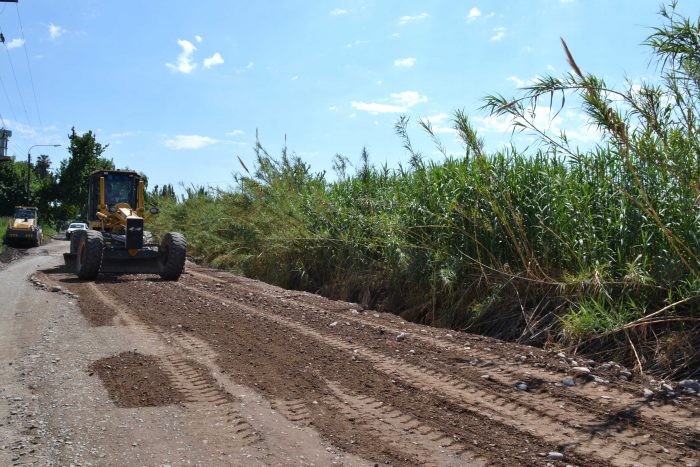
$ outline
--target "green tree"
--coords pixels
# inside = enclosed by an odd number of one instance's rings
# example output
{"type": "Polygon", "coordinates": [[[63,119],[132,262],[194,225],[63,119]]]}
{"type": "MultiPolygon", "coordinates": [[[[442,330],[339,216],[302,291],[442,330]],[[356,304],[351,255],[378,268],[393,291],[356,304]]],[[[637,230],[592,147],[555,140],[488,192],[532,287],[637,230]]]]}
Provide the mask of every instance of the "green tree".
{"type": "Polygon", "coordinates": [[[47,177],[50,173],[50,167],[51,163],[50,159],[48,155],[43,155],[43,154],[38,157],[34,166],[34,173],[38,180],[42,180],[47,177]]]}
{"type": "Polygon", "coordinates": [[[24,203],[26,196],[25,186],[26,180],[26,162],[17,162],[15,159],[0,163],[0,216],[10,216],[14,211],[14,207],[24,203]]]}
{"type": "Polygon", "coordinates": [[[91,172],[102,169],[113,170],[115,167],[113,161],[102,156],[109,145],[104,145],[96,141],[95,134],[91,130],[79,136],[73,127],[69,136],[69,158],[61,162],[57,175],[57,200],[60,205],[59,214],[64,220],[76,217],[84,212],[88,196],[88,177],[91,172]]]}

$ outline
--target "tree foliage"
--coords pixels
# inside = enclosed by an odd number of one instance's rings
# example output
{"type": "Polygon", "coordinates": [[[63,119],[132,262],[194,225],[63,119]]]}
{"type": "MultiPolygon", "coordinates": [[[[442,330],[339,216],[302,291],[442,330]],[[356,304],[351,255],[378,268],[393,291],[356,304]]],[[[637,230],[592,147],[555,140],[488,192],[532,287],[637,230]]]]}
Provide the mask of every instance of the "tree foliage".
{"type": "MultiPolygon", "coordinates": [[[[68,136],[69,142],[68,149],[69,157],[61,162],[57,170],[52,170],[49,155],[39,155],[30,167],[32,173],[30,191],[30,204],[35,205],[39,208],[42,223],[51,224],[83,217],[87,201],[87,185],[88,175],[95,170],[104,169],[114,169],[113,161],[103,156],[108,146],[98,142],[92,130],[80,135],[73,128],[68,136]]],[[[27,161],[14,159],[0,164],[0,216],[11,215],[15,206],[26,204],[27,161]]]]}
{"type": "Polygon", "coordinates": [[[88,177],[91,172],[101,169],[115,169],[113,161],[102,156],[108,146],[97,142],[92,130],[79,136],[73,127],[69,136],[69,158],[62,161],[57,172],[57,191],[60,196],[60,202],[62,210],[62,214],[66,219],[78,216],[84,208],[88,195],[88,177]]]}

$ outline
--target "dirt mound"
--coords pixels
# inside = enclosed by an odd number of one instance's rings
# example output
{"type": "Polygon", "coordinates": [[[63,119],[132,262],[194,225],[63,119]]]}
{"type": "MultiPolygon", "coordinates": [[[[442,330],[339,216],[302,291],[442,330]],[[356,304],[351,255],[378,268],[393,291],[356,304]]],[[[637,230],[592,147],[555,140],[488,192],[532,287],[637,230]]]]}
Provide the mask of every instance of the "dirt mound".
{"type": "Polygon", "coordinates": [[[9,263],[18,259],[26,254],[26,249],[21,249],[15,248],[3,245],[0,245],[0,267],[5,264],[9,263]]]}
{"type": "Polygon", "coordinates": [[[117,406],[126,408],[156,406],[161,406],[184,402],[184,396],[174,388],[167,374],[161,369],[157,358],[140,354],[135,352],[124,352],[124,353],[97,361],[90,366],[90,370],[100,377],[111,398],[117,406]]]}

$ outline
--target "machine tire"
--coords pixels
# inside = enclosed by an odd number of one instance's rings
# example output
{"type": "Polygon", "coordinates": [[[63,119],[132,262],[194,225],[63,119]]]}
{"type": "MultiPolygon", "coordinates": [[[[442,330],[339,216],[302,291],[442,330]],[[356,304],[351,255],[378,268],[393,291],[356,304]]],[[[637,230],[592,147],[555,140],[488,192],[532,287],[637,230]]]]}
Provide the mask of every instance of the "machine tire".
{"type": "Polygon", "coordinates": [[[183,272],[186,256],[186,249],[187,245],[185,237],[182,234],[174,232],[169,232],[164,235],[161,241],[159,251],[159,266],[161,278],[165,280],[177,280],[183,272]]]}
{"type": "Polygon", "coordinates": [[[77,234],[81,231],[75,231],[70,237],[70,247],[69,252],[72,254],[77,254],[78,250],[79,235],[77,234]]]}
{"type": "Polygon", "coordinates": [[[34,237],[32,241],[32,245],[33,247],[37,247],[41,245],[42,241],[42,230],[38,230],[34,232],[34,237]]]}
{"type": "Polygon", "coordinates": [[[95,278],[99,272],[102,261],[104,245],[104,241],[101,232],[93,230],[80,231],[76,260],[76,272],[79,278],[83,280],[91,280],[95,278]]]}

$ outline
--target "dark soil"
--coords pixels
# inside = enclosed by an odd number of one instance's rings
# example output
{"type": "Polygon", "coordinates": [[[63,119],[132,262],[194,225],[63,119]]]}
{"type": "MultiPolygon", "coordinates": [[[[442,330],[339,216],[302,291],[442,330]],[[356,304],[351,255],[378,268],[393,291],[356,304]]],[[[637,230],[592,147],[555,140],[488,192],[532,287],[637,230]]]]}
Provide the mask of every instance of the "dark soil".
{"type": "MultiPolygon", "coordinates": [[[[496,339],[416,325],[388,313],[377,313],[354,304],[328,300],[312,294],[292,292],[227,273],[190,266],[179,282],[166,282],[152,276],[100,276],[96,283],[82,283],[59,271],[47,272],[47,277],[78,294],[84,315],[92,321],[105,312],[104,325],[122,312],[163,335],[194,339],[205,344],[191,350],[213,355],[219,369],[237,383],[253,388],[290,420],[313,427],[337,447],[375,462],[399,465],[485,464],[494,465],[611,465],[684,465],[699,456],[695,444],[699,431],[700,397],[683,395],[671,400],[644,400],[643,389],[659,385],[638,375],[629,380],[622,368],[569,358],[531,347],[506,343],[496,339]],[[547,459],[551,450],[564,453],[564,462],[547,459]],[[575,367],[589,366],[591,375],[581,375],[575,367]],[[574,383],[571,387],[561,384],[568,379],[574,383]]],[[[114,400],[137,405],[178,402],[177,395],[154,359],[129,353],[96,364],[114,400]],[[151,389],[146,386],[160,379],[162,383],[151,389]]]]}
{"type": "Polygon", "coordinates": [[[99,376],[107,390],[111,399],[117,406],[126,408],[170,405],[185,402],[184,396],[173,387],[169,378],[160,368],[156,358],[133,352],[124,352],[124,353],[97,361],[90,366],[90,371],[95,373],[99,376]]]}

